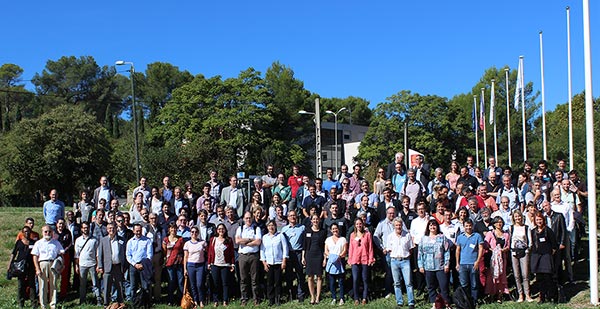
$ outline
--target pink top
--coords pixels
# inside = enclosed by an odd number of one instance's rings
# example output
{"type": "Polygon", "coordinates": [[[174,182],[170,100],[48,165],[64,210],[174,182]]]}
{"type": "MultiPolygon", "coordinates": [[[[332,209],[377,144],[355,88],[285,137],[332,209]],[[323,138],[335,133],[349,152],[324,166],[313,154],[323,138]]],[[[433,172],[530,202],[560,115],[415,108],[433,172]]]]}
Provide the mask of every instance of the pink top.
{"type": "Polygon", "coordinates": [[[183,250],[188,252],[188,256],[187,261],[189,263],[204,263],[205,261],[205,253],[206,243],[205,241],[201,241],[193,242],[191,239],[184,244],[183,250]]]}
{"type": "Polygon", "coordinates": [[[357,237],[355,232],[352,233],[349,240],[349,246],[348,263],[352,265],[353,264],[369,264],[375,262],[374,258],[372,242],[372,237],[369,231],[366,230],[361,239],[357,237]]]}

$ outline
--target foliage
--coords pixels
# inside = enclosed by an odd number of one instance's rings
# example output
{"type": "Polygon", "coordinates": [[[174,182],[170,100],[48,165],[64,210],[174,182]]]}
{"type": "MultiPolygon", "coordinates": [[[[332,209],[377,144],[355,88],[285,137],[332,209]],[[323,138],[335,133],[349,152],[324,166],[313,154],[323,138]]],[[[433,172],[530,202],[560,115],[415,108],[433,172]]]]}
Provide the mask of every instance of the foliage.
{"type": "Polygon", "coordinates": [[[81,106],[63,105],[49,111],[38,118],[24,120],[17,124],[13,130],[2,139],[2,170],[6,171],[1,182],[6,185],[2,189],[33,196],[36,191],[47,192],[54,187],[68,197],[79,189],[96,183],[98,178],[105,172],[109,162],[111,148],[106,136],[107,132],[103,127],[97,124],[93,116],[87,114],[81,106]]]}
{"type": "Polygon", "coordinates": [[[24,115],[30,115],[32,108],[33,94],[25,89],[22,80],[23,69],[17,65],[8,63],[0,66],[0,127],[2,132],[6,132],[10,130],[12,125],[16,123],[22,119],[24,115]]]}

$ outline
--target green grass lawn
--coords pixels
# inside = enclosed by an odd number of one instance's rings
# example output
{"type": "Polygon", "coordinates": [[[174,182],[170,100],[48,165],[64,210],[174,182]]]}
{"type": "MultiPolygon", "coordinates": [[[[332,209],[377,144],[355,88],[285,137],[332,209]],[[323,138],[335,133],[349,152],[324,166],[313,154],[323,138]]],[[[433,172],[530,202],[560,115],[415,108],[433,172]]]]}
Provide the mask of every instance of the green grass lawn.
{"type": "MultiPolygon", "coordinates": [[[[16,235],[23,224],[26,217],[33,217],[36,221],[35,231],[39,232],[43,222],[41,208],[0,208],[0,264],[6,269],[8,265],[8,261],[13,247],[16,235]]],[[[535,303],[518,303],[507,301],[502,304],[491,304],[480,306],[480,308],[536,308],[540,309],[551,308],[593,308],[589,303],[589,289],[587,283],[589,279],[587,263],[583,262],[575,269],[577,283],[566,290],[571,302],[567,304],[553,305],[549,304],[539,305],[535,303]]],[[[17,280],[5,280],[5,269],[0,277],[0,308],[17,308],[16,294],[17,280]]],[[[281,307],[287,307],[291,305],[295,308],[322,308],[331,307],[328,290],[324,285],[323,290],[324,298],[319,305],[313,306],[306,301],[302,303],[284,303],[281,307]]],[[[68,300],[59,304],[59,308],[100,308],[97,306],[79,306],[77,291],[71,291],[68,300]]],[[[395,301],[393,297],[387,299],[382,298],[371,301],[367,306],[371,308],[390,308],[395,306],[395,301]]],[[[417,308],[431,308],[431,305],[426,303],[424,297],[417,297],[417,308]]],[[[233,301],[229,307],[240,308],[238,301],[233,301]]],[[[175,308],[158,303],[154,308],[175,308]]],[[[352,301],[348,299],[345,307],[353,306],[352,301]]],[[[266,302],[259,307],[268,307],[266,302]]],[[[88,295],[91,301],[91,292],[88,295]]]]}

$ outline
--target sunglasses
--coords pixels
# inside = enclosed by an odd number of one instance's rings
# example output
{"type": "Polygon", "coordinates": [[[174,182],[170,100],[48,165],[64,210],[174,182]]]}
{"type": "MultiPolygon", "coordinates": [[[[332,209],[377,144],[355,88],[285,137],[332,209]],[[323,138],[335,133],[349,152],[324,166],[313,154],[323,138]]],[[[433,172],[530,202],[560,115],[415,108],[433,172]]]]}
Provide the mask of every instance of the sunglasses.
{"type": "Polygon", "coordinates": [[[198,231],[194,231],[196,230],[189,232],[192,234],[198,234],[198,231]]]}

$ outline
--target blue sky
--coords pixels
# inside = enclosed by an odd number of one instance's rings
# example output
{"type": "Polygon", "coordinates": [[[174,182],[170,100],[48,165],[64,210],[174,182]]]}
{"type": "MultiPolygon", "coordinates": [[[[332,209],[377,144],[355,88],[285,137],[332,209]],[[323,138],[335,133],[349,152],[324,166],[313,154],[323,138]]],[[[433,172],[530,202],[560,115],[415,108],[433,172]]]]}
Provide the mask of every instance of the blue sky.
{"type": "MultiPolygon", "coordinates": [[[[250,66],[264,73],[273,61],[278,61],[292,68],[307,89],[326,97],[360,96],[370,101],[372,107],[401,90],[406,89],[423,94],[434,94],[449,97],[470,91],[486,69],[492,66],[517,68],[519,54],[525,56],[525,79],[534,83],[535,90],[540,90],[539,30],[544,30],[545,82],[547,111],[567,101],[566,5],[571,7],[573,94],[584,90],[582,1],[513,0],[499,1],[308,1],[77,1],[43,2],[11,1],[3,4],[3,17],[0,21],[4,33],[0,63],[15,63],[25,69],[24,80],[43,70],[47,59],[55,60],[62,56],[92,55],[100,65],[111,65],[119,59],[135,62],[136,71],[143,71],[148,63],[159,61],[169,62],[194,74],[233,76],[250,66]]],[[[599,97],[600,65],[600,25],[593,21],[600,17],[597,1],[590,1],[593,69],[595,74],[594,95],[599,97]]]]}

